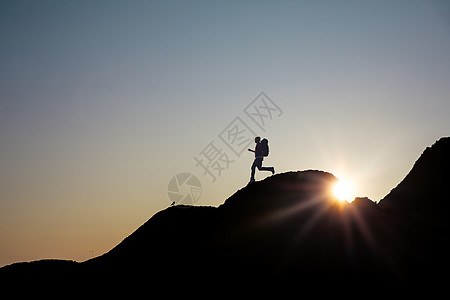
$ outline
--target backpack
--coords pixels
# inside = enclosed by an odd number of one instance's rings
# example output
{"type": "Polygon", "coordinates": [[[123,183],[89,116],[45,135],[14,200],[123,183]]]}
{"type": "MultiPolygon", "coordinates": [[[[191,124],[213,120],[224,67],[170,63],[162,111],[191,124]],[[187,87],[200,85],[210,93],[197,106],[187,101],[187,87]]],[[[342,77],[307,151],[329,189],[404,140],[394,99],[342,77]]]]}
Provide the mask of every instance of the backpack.
{"type": "Polygon", "coordinates": [[[264,139],[262,139],[260,143],[261,143],[262,147],[263,156],[266,157],[269,155],[269,150],[268,141],[265,137],[264,139]]]}

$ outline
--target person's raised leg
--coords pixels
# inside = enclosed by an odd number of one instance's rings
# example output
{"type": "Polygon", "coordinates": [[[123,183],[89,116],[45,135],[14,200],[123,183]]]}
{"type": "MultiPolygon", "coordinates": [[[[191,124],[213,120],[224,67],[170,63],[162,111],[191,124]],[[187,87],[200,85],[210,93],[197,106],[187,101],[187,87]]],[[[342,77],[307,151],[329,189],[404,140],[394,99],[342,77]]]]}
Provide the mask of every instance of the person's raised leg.
{"type": "Polygon", "coordinates": [[[275,172],[274,167],[259,167],[258,170],[263,171],[268,171],[272,172],[272,176],[275,172]]]}

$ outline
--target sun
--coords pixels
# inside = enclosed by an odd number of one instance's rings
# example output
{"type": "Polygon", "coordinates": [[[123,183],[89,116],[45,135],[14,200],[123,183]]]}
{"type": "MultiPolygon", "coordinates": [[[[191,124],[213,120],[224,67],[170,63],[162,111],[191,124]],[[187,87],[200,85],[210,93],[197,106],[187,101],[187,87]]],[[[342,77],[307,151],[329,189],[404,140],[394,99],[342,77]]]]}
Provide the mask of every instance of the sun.
{"type": "Polygon", "coordinates": [[[354,191],[352,183],[350,181],[341,179],[334,185],[333,190],[335,197],[341,201],[345,201],[350,202],[354,200],[354,191]]]}

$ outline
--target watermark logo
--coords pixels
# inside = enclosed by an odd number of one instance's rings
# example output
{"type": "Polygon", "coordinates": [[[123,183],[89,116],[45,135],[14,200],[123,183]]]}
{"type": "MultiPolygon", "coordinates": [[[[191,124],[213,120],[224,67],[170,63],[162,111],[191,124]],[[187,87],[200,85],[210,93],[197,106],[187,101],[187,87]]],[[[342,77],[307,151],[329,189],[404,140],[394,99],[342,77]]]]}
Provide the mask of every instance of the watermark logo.
{"type": "MultiPolygon", "coordinates": [[[[202,174],[213,182],[216,182],[230,167],[254,142],[254,138],[261,132],[265,132],[269,124],[275,119],[280,117],[283,113],[280,107],[270,98],[264,92],[260,92],[254,100],[252,101],[218,134],[216,139],[212,139],[198,154],[193,157],[196,168],[200,168],[202,174]]],[[[190,173],[180,173],[172,178],[168,187],[168,195],[173,204],[192,204],[198,201],[201,195],[201,187],[200,180],[190,173]]]]}
{"type": "Polygon", "coordinates": [[[200,180],[194,175],[188,172],[184,172],[176,175],[171,179],[168,185],[168,196],[171,201],[173,205],[178,204],[194,204],[198,201],[200,197],[202,192],[202,188],[200,180]]]}
{"type": "Polygon", "coordinates": [[[233,152],[233,153],[239,157],[245,149],[246,150],[253,142],[254,138],[256,135],[242,120],[241,118],[237,117],[218,135],[227,147],[228,146],[233,152]]]}
{"type": "Polygon", "coordinates": [[[200,166],[204,170],[203,175],[209,175],[214,183],[216,180],[216,175],[220,177],[223,171],[229,168],[230,164],[234,162],[234,160],[230,160],[227,153],[223,152],[223,150],[215,146],[213,140],[199,153],[199,157],[193,157],[196,162],[196,167],[200,166]]]}
{"type": "Polygon", "coordinates": [[[266,131],[266,127],[268,123],[276,117],[280,117],[283,113],[281,109],[263,92],[261,92],[244,110],[245,114],[263,131],[266,131]]]}

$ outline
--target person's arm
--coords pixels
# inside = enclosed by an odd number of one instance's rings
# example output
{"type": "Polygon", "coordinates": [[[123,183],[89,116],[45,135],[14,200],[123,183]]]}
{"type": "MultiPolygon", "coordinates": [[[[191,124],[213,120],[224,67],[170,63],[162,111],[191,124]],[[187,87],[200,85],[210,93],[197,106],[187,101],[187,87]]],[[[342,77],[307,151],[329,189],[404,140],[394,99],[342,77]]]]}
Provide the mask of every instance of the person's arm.
{"type": "Polygon", "coordinates": [[[247,150],[254,153],[255,153],[255,150],[249,149],[247,150]]]}

